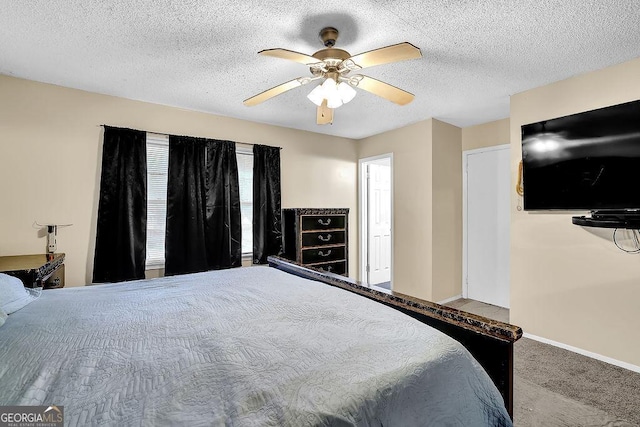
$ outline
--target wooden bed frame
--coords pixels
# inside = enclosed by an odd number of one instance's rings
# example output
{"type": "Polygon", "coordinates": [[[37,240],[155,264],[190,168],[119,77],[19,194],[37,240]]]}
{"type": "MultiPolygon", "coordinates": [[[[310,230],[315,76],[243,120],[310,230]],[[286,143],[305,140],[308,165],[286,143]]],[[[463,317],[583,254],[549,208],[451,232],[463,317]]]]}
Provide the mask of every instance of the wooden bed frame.
{"type": "Polygon", "coordinates": [[[295,262],[280,257],[272,256],[267,259],[270,266],[304,278],[318,281],[356,293],[391,307],[443,332],[463,344],[474,357],[483,367],[495,384],[502,395],[509,414],[513,420],[513,343],[522,337],[522,329],[517,326],[497,321],[402,294],[368,286],[346,277],[303,266],[295,262]]]}

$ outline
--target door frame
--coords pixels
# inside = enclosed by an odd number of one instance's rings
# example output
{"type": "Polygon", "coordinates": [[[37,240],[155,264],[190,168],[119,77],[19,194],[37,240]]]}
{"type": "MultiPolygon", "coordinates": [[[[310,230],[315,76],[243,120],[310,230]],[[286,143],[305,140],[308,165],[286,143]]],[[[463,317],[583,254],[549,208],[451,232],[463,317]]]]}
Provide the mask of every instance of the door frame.
{"type": "Polygon", "coordinates": [[[391,246],[390,251],[390,288],[393,289],[394,257],[394,191],[393,152],[364,158],[358,160],[358,197],[359,211],[358,230],[360,239],[359,252],[359,266],[360,282],[368,285],[367,263],[368,257],[368,217],[367,172],[366,165],[377,160],[388,158],[390,165],[390,235],[391,246]]]}
{"type": "Polygon", "coordinates": [[[462,156],[462,166],[463,198],[462,202],[463,224],[462,236],[463,240],[462,263],[462,298],[468,298],[468,288],[467,267],[468,251],[467,228],[467,197],[468,161],[468,156],[485,152],[497,151],[511,148],[511,144],[500,144],[502,145],[491,146],[475,149],[463,151],[462,156]]]}

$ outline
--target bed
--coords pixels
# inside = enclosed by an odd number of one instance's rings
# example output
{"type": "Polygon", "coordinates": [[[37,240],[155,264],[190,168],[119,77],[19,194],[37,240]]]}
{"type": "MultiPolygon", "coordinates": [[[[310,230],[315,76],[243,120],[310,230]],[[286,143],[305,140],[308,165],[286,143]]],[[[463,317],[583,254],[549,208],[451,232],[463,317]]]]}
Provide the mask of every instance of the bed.
{"type": "Polygon", "coordinates": [[[164,425],[303,426],[310,425],[409,426],[473,425],[508,426],[512,424],[502,395],[488,374],[461,344],[411,316],[345,289],[300,277],[304,271],[281,272],[288,263],[272,259],[274,267],[262,266],[114,284],[44,291],[40,297],[9,316],[0,330],[0,405],[64,405],[65,425],[164,425]]]}
{"type": "Polygon", "coordinates": [[[363,284],[353,279],[314,268],[310,268],[296,262],[276,256],[269,256],[268,261],[271,266],[296,275],[344,289],[391,307],[441,331],[458,341],[467,349],[482,366],[489,375],[503,397],[504,403],[510,416],[513,417],[513,344],[524,335],[522,329],[518,326],[505,323],[396,292],[363,284]]]}

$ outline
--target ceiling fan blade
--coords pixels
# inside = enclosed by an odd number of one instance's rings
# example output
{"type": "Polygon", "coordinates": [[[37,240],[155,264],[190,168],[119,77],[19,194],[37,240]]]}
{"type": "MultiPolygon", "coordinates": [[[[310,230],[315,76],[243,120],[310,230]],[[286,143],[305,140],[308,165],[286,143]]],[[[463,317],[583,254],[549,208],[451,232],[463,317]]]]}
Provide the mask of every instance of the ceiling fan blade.
{"type": "Polygon", "coordinates": [[[350,61],[359,67],[363,68],[411,59],[416,59],[422,57],[420,49],[408,42],[405,42],[373,50],[356,55],[344,60],[345,66],[349,67],[350,61]]]}
{"type": "Polygon", "coordinates": [[[301,79],[295,79],[269,89],[258,94],[243,101],[245,106],[254,106],[263,102],[271,98],[281,94],[287,91],[298,87],[302,85],[301,79]]]}
{"type": "Polygon", "coordinates": [[[400,105],[405,105],[409,103],[414,99],[414,95],[408,92],[391,85],[367,76],[363,76],[357,85],[358,88],[362,89],[400,105]]]}
{"type": "Polygon", "coordinates": [[[333,118],[333,109],[327,107],[327,100],[325,99],[321,105],[317,107],[317,124],[319,125],[328,124],[332,124],[333,118]]]}
{"type": "Polygon", "coordinates": [[[301,63],[307,65],[315,64],[321,61],[316,58],[312,56],[297,52],[279,48],[274,49],[269,49],[258,52],[258,54],[289,60],[301,63]]]}

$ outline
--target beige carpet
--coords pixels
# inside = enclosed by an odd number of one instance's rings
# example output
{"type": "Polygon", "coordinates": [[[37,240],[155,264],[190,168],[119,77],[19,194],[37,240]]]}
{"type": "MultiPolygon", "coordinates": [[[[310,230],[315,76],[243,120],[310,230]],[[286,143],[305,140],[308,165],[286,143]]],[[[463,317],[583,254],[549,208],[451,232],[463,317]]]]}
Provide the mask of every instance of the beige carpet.
{"type": "Polygon", "coordinates": [[[640,426],[640,374],[565,350],[522,337],[514,346],[514,425],[523,427],[536,426],[640,426]]]}
{"type": "Polygon", "coordinates": [[[515,384],[514,421],[514,426],[538,426],[542,427],[563,426],[636,426],[638,425],[623,420],[598,409],[553,392],[539,385],[521,378],[516,378],[515,384]]]}
{"type": "MultiPolygon", "coordinates": [[[[515,427],[600,426],[640,426],[640,374],[556,347],[522,337],[514,346],[514,423],[515,427]]],[[[498,320],[508,322],[510,310],[468,299],[459,299],[445,305],[498,320]]]]}

